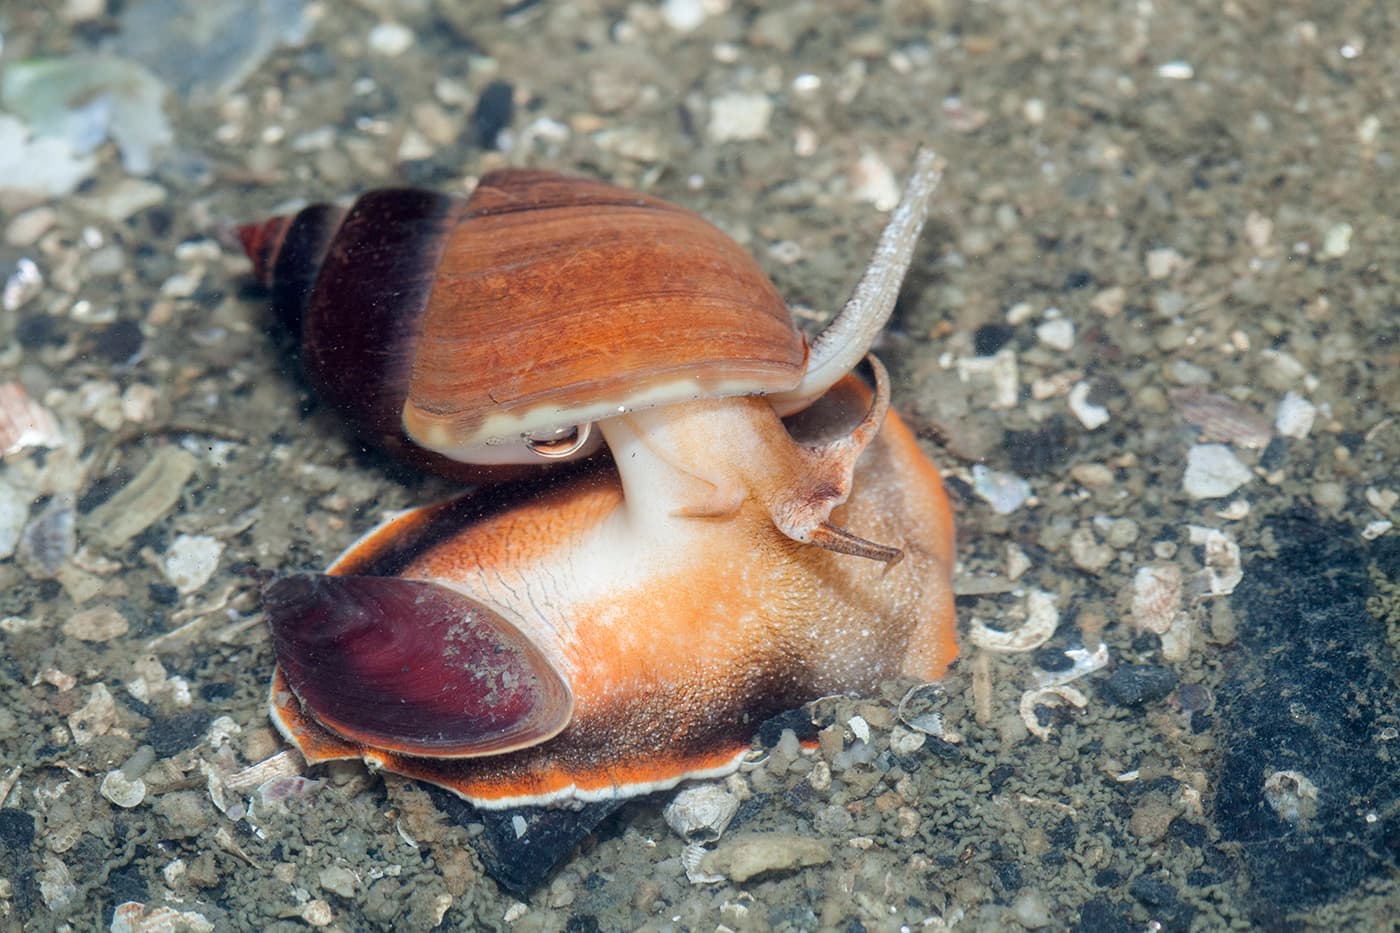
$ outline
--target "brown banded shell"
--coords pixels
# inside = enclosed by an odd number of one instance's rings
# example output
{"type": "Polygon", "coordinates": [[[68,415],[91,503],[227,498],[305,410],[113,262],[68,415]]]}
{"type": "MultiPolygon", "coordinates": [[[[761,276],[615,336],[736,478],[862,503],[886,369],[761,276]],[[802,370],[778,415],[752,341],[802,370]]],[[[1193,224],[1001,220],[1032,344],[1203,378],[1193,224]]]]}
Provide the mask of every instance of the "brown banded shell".
{"type": "Polygon", "coordinates": [[[797,386],[806,366],[807,342],[792,325],[785,305],[754,260],[722,232],[689,211],[658,199],[596,181],[531,170],[505,170],[486,175],[468,201],[417,190],[373,190],[344,211],[321,205],[239,231],[259,277],[271,287],[279,318],[299,330],[304,365],[319,394],[385,447],[402,455],[411,443],[468,463],[536,462],[527,444],[623,411],[698,398],[777,392],[797,386]]]}

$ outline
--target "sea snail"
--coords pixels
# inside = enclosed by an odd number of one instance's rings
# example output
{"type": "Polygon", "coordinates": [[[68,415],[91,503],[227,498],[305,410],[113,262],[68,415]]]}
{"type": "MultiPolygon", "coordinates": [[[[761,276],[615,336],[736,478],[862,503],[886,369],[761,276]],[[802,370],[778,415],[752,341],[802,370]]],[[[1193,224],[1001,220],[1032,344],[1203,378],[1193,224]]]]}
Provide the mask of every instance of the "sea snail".
{"type": "Polygon", "coordinates": [[[401,453],[421,448],[482,465],[586,458],[605,442],[612,458],[496,484],[391,519],[355,544],[324,573],[280,578],[263,594],[278,659],[271,700],[273,722],[311,763],[347,757],[438,784],[485,808],[618,798],[737,768],[759,721],[823,694],[870,689],[889,676],[940,677],[956,655],[951,588],[953,525],[938,473],[892,410],[885,368],[869,356],[873,389],[852,374],[889,316],[941,172],[938,159],[922,151],[867,271],[843,311],[808,345],[754,260],[715,228],[681,207],[595,181],[519,169],[488,174],[467,201],[406,189],[367,193],[346,211],[321,205],[239,231],[281,317],[301,329],[303,360],[318,391],[369,434],[401,453]]]}

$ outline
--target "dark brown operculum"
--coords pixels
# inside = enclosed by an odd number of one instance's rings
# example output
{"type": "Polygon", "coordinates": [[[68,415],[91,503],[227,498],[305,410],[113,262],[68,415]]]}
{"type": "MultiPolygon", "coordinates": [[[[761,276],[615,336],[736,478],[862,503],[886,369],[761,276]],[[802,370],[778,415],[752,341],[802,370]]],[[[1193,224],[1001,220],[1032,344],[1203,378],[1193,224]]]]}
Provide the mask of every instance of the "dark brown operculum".
{"type": "Polygon", "coordinates": [[[348,210],[324,204],[310,206],[297,214],[239,228],[238,235],[254,265],[254,273],[271,291],[274,312],[279,322],[296,336],[307,378],[321,399],[339,412],[364,440],[415,468],[457,479],[483,479],[483,469],[456,463],[417,447],[403,434],[401,419],[423,314],[447,237],[464,212],[466,201],[437,193],[410,189],[381,189],[364,194],[348,210]]]}

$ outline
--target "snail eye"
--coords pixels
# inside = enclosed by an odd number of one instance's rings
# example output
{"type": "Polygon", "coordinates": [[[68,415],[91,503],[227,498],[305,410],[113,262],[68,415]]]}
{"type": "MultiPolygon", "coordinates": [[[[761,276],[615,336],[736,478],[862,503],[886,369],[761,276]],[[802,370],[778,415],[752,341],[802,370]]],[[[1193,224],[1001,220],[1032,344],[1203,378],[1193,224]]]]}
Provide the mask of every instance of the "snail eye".
{"type": "Polygon", "coordinates": [[[587,423],[555,432],[550,432],[548,436],[532,435],[525,439],[526,446],[537,456],[547,459],[561,459],[571,456],[581,450],[588,441],[592,431],[592,423],[587,423]]]}

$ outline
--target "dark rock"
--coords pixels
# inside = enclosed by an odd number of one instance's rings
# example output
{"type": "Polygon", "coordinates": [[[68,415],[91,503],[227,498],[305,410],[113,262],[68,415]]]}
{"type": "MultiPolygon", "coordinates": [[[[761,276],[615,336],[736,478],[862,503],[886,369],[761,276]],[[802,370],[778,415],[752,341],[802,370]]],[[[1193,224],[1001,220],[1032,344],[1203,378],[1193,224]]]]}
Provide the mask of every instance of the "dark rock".
{"type": "Polygon", "coordinates": [[[0,841],[9,851],[17,853],[26,852],[32,844],[35,836],[35,821],[33,816],[26,811],[13,808],[2,808],[0,812],[0,841]]]}
{"type": "Polygon", "coordinates": [[[137,362],[141,355],[144,345],[144,337],[139,322],[133,319],[120,319],[94,333],[91,339],[90,352],[99,360],[118,368],[129,367],[137,362]]]}
{"type": "Polygon", "coordinates": [[[486,149],[495,149],[500,132],[510,126],[514,116],[514,89],[511,84],[501,81],[493,81],[486,86],[479,97],[471,118],[471,124],[477,144],[486,149]]]}
{"type": "Polygon", "coordinates": [[[1122,884],[1123,880],[1121,873],[1113,869],[1103,869],[1096,873],[1094,880],[1095,886],[1102,888],[1115,888],[1122,884]]]}
{"type": "Polygon", "coordinates": [[[501,810],[479,809],[443,789],[424,784],[425,789],[439,808],[459,824],[482,823],[484,831],[472,837],[471,842],[486,871],[503,889],[524,900],[552,875],[555,869],[609,816],[624,804],[621,800],[587,804],[578,809],[523,807],[501,810]],[[525,832],[516,832],[516,817],[524,820],[525,832]]]}
{"type": "Polygon", "coordinates": [[[158,758],[171,757],[198,744],[208,728],[209,714],[204,711],[197,710],[168,717],[153,717],[146,739],[153,747],[158,758]]]}
{"type": "Polygon", "coordinates": [[[1133,922],[1130,912],[1121,905],[1113,903],[1106,898],[1100,897],[1089,900],[1082,906],[1079,921],[1075,929],[1084,933],[1133,933],[1140,929],[1140,925],[1133,922]]]}
{"type": "Polygon", "coordinates": [[[1102,684],[1102,689],[1109,700],[1121,706],[1134,707],[1161,700],[1170,694],[1177,684],[1177,676],[1174,671],[1166,668],[1142,665],[1120,665],[1102,684]]]}
{"type": "Polygon", "coordinates": [[[1003,324],[986,324],[977,328],[973,335],[974,353],[979,356],[992,356],[1008,343],[1014,335],[1015,330],[1012,326],[1003,324]]]}
{"type": "Polygon", "coordinates": [[[1287,457],[1289,447],[1287,439],[1283,437],[1274,437],[1267,444],[1260,456],[1259,465],[1262,470],[1271,471],[1281,468],[1287,457]]]}
{"type": "Polygon", "coordinates": [[[995,872],[1004,890],[1008,892],[1014,892],[1020,889],[1024,884],[1023,872],[1019,863],[1012,861],[1006,861],[995,864],[995,872]]]}
{"type": "Polygon", "coordinates": [[[1082,289],[1093,285],[1096,281],[1092,272],[1086,269],[1081,268],[1072,270],[1066,275],[1063,285],[1064,290],[1069,291],[1082,289]]]}
{"type": "Polygon", "coordinates": [[[1166,933],[1189,930],[1196,913],[1195,909],[1182,901],[1172,886],[1159,880],[1144,876],[1136,879],[1129,886],[1129,893],[1144,906],[1148,908],[1151,919],[1158,928],[1166,933]]]}
{"type": "Polygon", "coordinates": [[[1073,817],[1066,816],[1048,832],[1049,841],[1058,848],[1072,848],[1078,837],[1078,829],[1073,817]]]}
{"type": "Polygon", "coordinates": [[[1057,470],[1068,462],[1073,451],[1067,424],[1061,416],[1053,416],[1037,429],[1024,431],[1006,431],[1003,440],[1003,447],[1009,458],[1011,469],[1019,475],[1028,476],[1057,470]]]}

